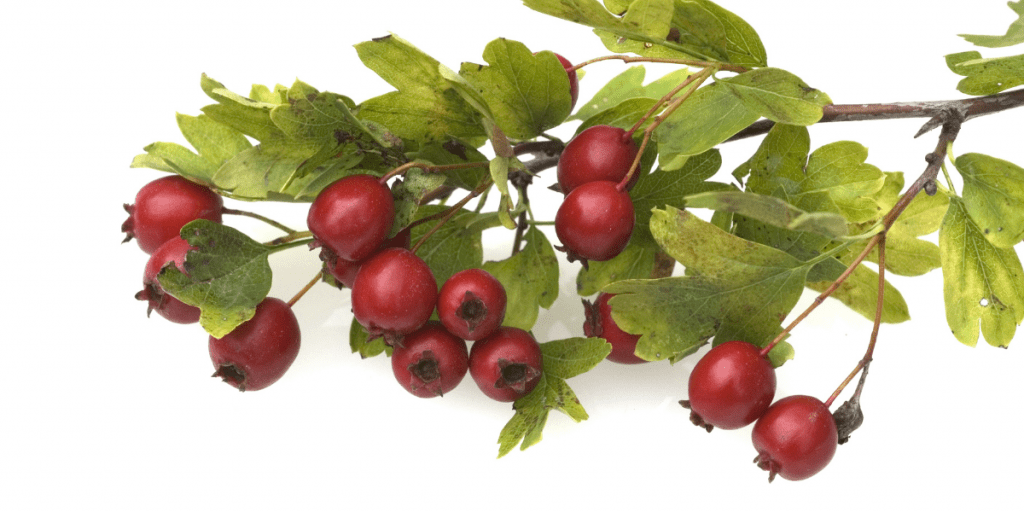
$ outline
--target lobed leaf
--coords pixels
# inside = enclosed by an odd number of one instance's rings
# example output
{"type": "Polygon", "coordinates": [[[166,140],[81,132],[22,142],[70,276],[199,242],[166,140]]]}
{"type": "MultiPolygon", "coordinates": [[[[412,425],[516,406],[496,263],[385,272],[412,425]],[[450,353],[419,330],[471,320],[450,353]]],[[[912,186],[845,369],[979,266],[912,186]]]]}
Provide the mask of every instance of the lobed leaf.
{"type": "Polygon", "coordinates": [[[519,444],[522,451],[539,442],[550,410],[560,410],[576,422],[588,419],[588,415],[565,380],[590,370],[604,359],[611,351],[611,345],[601,338],[570,338],[540,344],[543,356],[543,372],[537,385],[531,393],[515,401],[513,405],[515,413],[499,434],[499,458],[509,453],[519,444]]]}
{"type": "Polygon", "coordinates": [[[717,82],[698,89],[673,113],[664,120],[655,131],[658,142],[658,151],[662,160],[670,160],[677,155],[689,156],[699,154],[711,149],[748,126],[759,118],[760,114],[749,109],[745,103],[728,88],[717,82]]]}
{"type": "Polygon", "coordinates": [[[947,321],[954,335],[960,342],[970,346],[976,346],[980,332],[991,346],[1007,347],[1024,317],[1024,270],[1017,254],[1012,248],[1001,248],[994,246],[986,239],[982,230],[970,217],[963,200],[953,197],[938,234],[943,273],[943,286],[947,321]]]}
{"type": "Polygon", "coordinates": [[[717,81],[740,99],[748,110],[758,115],[779,123],[807,126],[818,122],[823,114],[822,107],[832,103],[831,98],[826,94],[809,86],[796,76],[789,72],[778,68],[761,68],[717,81]]]}
{"type": "Polygon", "coordinates": [[[806,212],[774,197],[754,193],[730,190],[697,193],[686,197],[687,207],[704,208],[735,213],[775,226],[789,230],[809,232],[831,238],[839,238],[848,235],[846,219],[840,215],[826,212],[806,212]]]}
{"type": "Polygon", "coordinates": [[[717,172],[721,165],[721,153],[716,149],[712,149],[704,153],[691,157],[680,170],[672,171],[655,171],[641,179],[630,193],[635,212],[635,224],[633,239],[647,240],[647,245],[652,245],[649,226],[652,209],[670,206],[681,208],[685,205],[687,196],[702,192],[727,189],[729,185],[707,181],[717,172]]]}
{"type": "Polygon", "coordinates": [[[999,48],[1024,43],[1024,1],[1008,1],[1008,6],[1019,16],[1018,19],[1011,23],[1007,30],[1006,34],[1001,36],[975,35],[960,34],[960,37],[977,46],[992,48],[999,48]]]}
{"type": "MultiPolygon", "coordinates": [[[[878,287],[879,277],[877,272],[860,264],[847,279],[829,296],[843,303],[852,310],[873,321],[876,316],[878,300],[878,287]]],[[[909,308],[901,293],[886,279],[884,286],[883,309],[881,321],[885,323],[899,323],[910,320],[909,308]]],[[[832,285],[834,279],[819,281],[813,281],[809,279],[806,287],[819,292],[823,292],[832,285]]],[[[889,245],[887,240],[887,262],[889,255],[889,245]]]]}
{"type": "Polygon", "coordinates": [[[581,268],[576,279],[577,291],[580,296],[589,296],[597,293],[604,287],[613,282],[630,279],[645,279],[650,277],[655,267],[655,258],[658,248],[653,242],[647,243],[639,242],[638,237],[631,240],[624,250],[618,256],[606,261],[590,261],[588,268],[581,268]]]}
{"type": "Polygon", "coordinates": [[[182,228],[181,235],[194,249],[187,254],[183,273],[174,265],[165,266],[158,275],[158,281],[163,289],[186,304],[199,307],[201,311],[200,323],[209,334],[217,338],[221,338],[252,317],[256,307],[267,295],[271,287],[272,274],[268,261],[270,249],[235,229],[215,222],[200,219],[187,224],[182,228]]]}
{"type": "Polygon", "coordinates": [[[568,76],[554,53],[545,50],[534,55],[523,43],[501,38],[491,42],[485,47],[483,55],[488,67],[465,62],[458,73],[469,82],[485,100],[496,123],[508,137],[515,139],[532,139],[544,131],[562,123],[571,111],[568,76]]]}
{"type": "Polygon", "coordinates": [[[956,158],[955,165],[963,178],[963,200],[967,211],[973,221],[992,245],[1002,248],[1012,247],[1024,239],[1024,169],[1010,162],[978,153],[968,153],[956,158]]]}
{"type": "Polygon", "coordinates": [[[977,96],[991,95],[1024,84],[1024,55],[996,58],[983,58],[978,51],[969,51],[947,55],[946,62],[950,70],[959,75],[967,77],[958,82],[957,89],[966,94],[977,96]]]}

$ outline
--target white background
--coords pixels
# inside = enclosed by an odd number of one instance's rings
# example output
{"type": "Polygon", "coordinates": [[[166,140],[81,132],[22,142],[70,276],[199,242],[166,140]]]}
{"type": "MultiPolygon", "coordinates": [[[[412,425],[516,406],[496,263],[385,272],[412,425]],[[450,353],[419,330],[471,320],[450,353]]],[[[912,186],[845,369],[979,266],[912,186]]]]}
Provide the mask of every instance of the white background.
{"type": "MultiPolygon", "coordinates": [[[[893,278],[911,306],[912,322],[883,328],[863,400],[867,421],[822,473],[805,482],[768,481],[754,465],[749,429],[708,433],[691,425],[676,401],[686,397],[686,379],[693,362],[622,366],[607,362],[570,382],[592,418],[579,424],[553,412],[540,445],[496,461],[498,432],[513,412],[509,405],[487,400],[468,380],[443,399],[415,399],[394,382],[387,359],[362,360],[348,352],[349,294],[317,285],[294,309],[303,327],[303,349],[288,375],[268,390],[242,394],[212,378],[205,335],[197,325],[181,326],[145,316],[145,304],[133,300],[147,258],[133,243],[121,245],[122,205],[159,172],[127,167],[144,146],[156,140],[185,143],[175,127],[174,112],[196,115],[210,101],[198,87],[203,72],[244,94],[252,83],[289,85],[296,78],[360,101],[391,89],[360,64],[351,45],[393,31],[454,69],[464,60],[480,62],[483,45],[497,37],[517,38],[534,50],[552,49],[576,62],[607,53],[588,29],[529,11],[516,0],[212,2],[20,2],[6,7],[0,25],[5,112],[0,123],[4,178],[3,331],[0,358],[0,510],[237,510],[380,509],[402,506],[428,510],[598,509],[681,510],[852,508],[884,506],[1006,508],[1018,494],[1024,446],[1020,433],[1024,385],[1024,340],[1007,350],[964,347],[950,335],[944,319],[940,270],[915,279],[893,278]]],[[[734,1],[722,2],[759,30],[772,65],[790,70],[840,103],[955,99],[957,78],[944,67],[943,55],[973,49],[955,33],[1001,34],[1014,17],[1003,1],[734,1]]],[[[829,301],[793,333],[796,358],[779,370],[779,397],[798,393],[827,397],[864,353],[871,323],[829,301]]],[[[870,148],[869,162],[887,171],[905,171],[912,182],[935,143],[934,133],[914,141],[918,120],[812,127],[813,147],[837,140],[857,140],[870,148]]],[[[1021,136],[1024,109],[969,122],[955,145],[957,154],[977,151],[1024,164],[1021,136]]],[[[552,311],[542,311],[535,333],[543,341],[581,334],[582,309],[574,294],[575,265],[562,262],[561,297],[552,311]]],[[[270,258],[276,277],[271,295],[288,299],[315,273],[317,257],[299,248],[270,258]]],[[[625,64],[613,62],[592,66],[581,85],[581,104],[625,64]]],[[[302,228],[304,205],[243,205],[302,228]]],[[[754,150],[757,139],[724,146],[725,175],[754,150]]],[[[510,236],[498,229],[486,239],[488,260],[506,257],[510,236]]],[[[227,222],[260,240],[278,233],[251,220],[231,218],[227,222]]],[[[536,192],[535,209],[545,200],[552,213],[558,198],[536,192]]],[[[649,79],[668,70],[652,67],[649,79]]]]}

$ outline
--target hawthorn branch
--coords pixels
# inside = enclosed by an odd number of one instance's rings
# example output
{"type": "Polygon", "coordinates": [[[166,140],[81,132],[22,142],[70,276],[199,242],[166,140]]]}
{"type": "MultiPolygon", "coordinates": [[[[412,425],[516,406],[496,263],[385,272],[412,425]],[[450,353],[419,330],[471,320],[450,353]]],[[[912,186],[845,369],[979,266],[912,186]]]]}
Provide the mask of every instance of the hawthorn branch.
{"type": "MultiPolygon", "coordinates": [[[[943,101],[872,104],[827,105],[823,108],[824,114],[819,123],[917,118],[930,118],[915,136],[915,138],[943,125],[944,121],[942,113],[952,109],[963,113],[964,121],[978,117],[1007,110],[1024,105],[1024,89],[981,97],[943,101]]],[[[767,133],[776,124],[769,120],[760,120],[743,129],[725,142],[730,142],[767,133]]]]}

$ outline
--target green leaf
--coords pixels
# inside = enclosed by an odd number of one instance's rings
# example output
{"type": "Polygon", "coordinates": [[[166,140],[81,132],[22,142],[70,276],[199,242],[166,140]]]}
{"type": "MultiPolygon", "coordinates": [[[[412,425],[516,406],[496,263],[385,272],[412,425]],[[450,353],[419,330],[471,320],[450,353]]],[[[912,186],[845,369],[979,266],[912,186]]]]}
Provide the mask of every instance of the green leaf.
{"type": "Polygon", "coordinates": [[[216,122],[207,115],[193,116],[178,114],[176,118],[179,128],[186,139],[197,151],[200,156],[211,164],[211,168],[216,169],[239,153],[253,146],[242,133],[226,125],[216,122]]]}
{"type": "Polygon", "coordinates": [[[221,338],[252,317],[256,307],[267,295],[271,287],[272,275],[268,260],[270,249],[233,228],[203,219],[187,223],[181,230],[181,235],[194,249],[188,253],[184,265],[185,272],[181,272],[173,265],[165,266],[158,275],[158,281],[163,289],[183,302],[201,308],[200,323],[209,334],[217,338],[221,338]]]}
{"type": "Polygon", "coordinates": [[[393,348],[387,345],[383,337],[378,337],[368,341],[369,335],[363,326],[353,318],[350,328],[349,337],[349,342],[352,353],[359,353],[362,359],[373,357],[385,353],[390,356],[393,348]]]}
{"type": "Polygon", "coordinates": [[[721,154],[716,148],[686,160],[684,167],[675,171],[655,171],[641,179],[630,193],[634,205],[635,215],[635,226],[632,238],[642,237],[650,241],[650,230],[649,225],[652,209],[668,206],[683,208],[686,202],[686,197],[701,192],[727,189],[729,185],[706,181],[717,172],[721,165],[721,154]]]}
{"type": "Polygon", "coordinates": [[[1024,317],[1024,271],[1014,249],[995,247],[986,239],[981,229],[972,221],[962,200],[954,197],[951,201],[939,232],[939,244],[942,260],[946,317],[953,334],[960,342],[970,346],[976,346],[980,332],[991,346],[1007,347],[1024,317]]]}
{"type": "Polygon", "coordinates": [[[571,120],[579,120],[584,121],[598,113],[616,106],[626,100],[643,96],[643,83],[646,71],[642,65],[628,67],[624,72],[611,79],[594,95],[592,99],[577,109],[576,113],[567,119],[571,120]]]}
{"type": "Polygon", "coordinates": [[[621,18],[605,9],[597,0],[524,0],[525,6],[540,12],[594,28],[608,49],[620,53],[631,52],[647,56],[703,59],[750,66],[762,66],[766,64],[764,47],[754,29],[738,16],[707,0],[634,0],[621,18]]]}
{"type": "MultiPolygon", "coordinates": [[[[916,276],[925,274],[941,266],[941,259],[939,247],[930,241],[922,240],[918,237],[930,234],[938,230],[949,205],[949,192],[941,188],[935,195],[919,194],[911,202],[886,234],[886,270],[894,274],[906,276],[916,276]]],[[[868,255],[868,261],[878,262],[878,252],[877,248],[868,255]]],[[[862,243],[851,247],[851,253],[859,253],[863,247],[862,243]]]]}
{"type": "Polygon", "coordinates": [[[655,267],[655,256],[658,249],[653,243],[641,243],[632,238],[630,242],[618,256],[606,261],[590,261],[588,268],[581,268],[577,276],[577,291],[580,296],[588,296],[598,293],[604,286],[617,281],[631,279],[645,279],[650,277],[655,267]]]}
{"type": "Polygon", "coordinates": [[[795,207],[778,198],[754,193],[727,190],[701,193],[687,196],[686,203],[688,207],[709,209],[737,213],[762,222],[790,230],[810,232],[832,238],[839,238],[848,235],[846,219],[837,214],[821,212],[810,213],[795,207]]]}
{"type": "Polygon", "coordinates": [[[548,129],[561,124],[570,113],[571,107],[568,76],[554,53],[545,50],[534,55],[523,43],[501,38],[488,43],[482,56],[489,66],[464,63],[459,72],[483,96],[494,116],[494,120],[506,135],[514,139],[531,139],[548,129]]]}
{"type": "Polygon", "coordinates": [[[389,236],[393,236],[413,222],[421,201],[428,193],[446,184],[446,176],[442,173],[429,173],[419,168],[414,168],[406,172],[402,179],[397,181],[391,190],[395,201],[395,219],[389,236]]]}
{"type": "Polygon", "coordinates": [[[955,162],[955,166],[963,177],[963,198],[966,209],[971,218],[992,245],[1002,248],[1009,248],[1020,242],[1024,236],[1024,169],[1007,161],[976,153],[960,155],[955,162]]]}
{"type": "Polygon", "coordinates": [[[527,395],[513,402],[515,413],[499,434],[499,458],[509,453],[519,444],[521,451],[539,442],[550,410],[559,410],[577,422],[588,419],[588,415],[565,380],[590,370],[604,359],[611,351],[611,345],[601,338],[569,338],[540,344],[543,357],[543,371],[537,386],[527,395]]]}
{"type": "Polygon", "coordinates": [[[966,78],[962,79],[957,85],[957,89],[966,94],[978,96],[990,95],[1024,84],[1024,55],[996,58],[983,58],[978,51],[970,51],[946,55],[946,62],[951,71],[966,78]]]}
{"type": "MultiPolygon", "coordinates": [[[[458,211],[452,218],[426,240],[415,253],[428,264],[438,284],[442,284],[452,275],[462,270],[473,268],[479,268],[483,260],[482,231],[498,224],[495,215],[481,215],[465,209],[458,211]]],[[[414,245],[441,220],[440,219],[420,224],[412,228],[411,239],[414,245]]],[[[444,211],[449,208],[441,205],[425,205],[417,210],[417,218],[424,218],[444,211]]]]}
{"type": "MultiPolygon", "coordinates": [[[[475,148],[457,139],[450,139],[443,142],[434,142],[420,147],[418,151],[410,154],[411,159],[428,162],[434,165],[449,165],[470,163],[474,162],[484,164],[490,160],[475,148]]],[[[447,184],[468,190],[472,190],[479,186],[488,175],[485,164],[478,168],[470,168],[453,171],[448,171],[444,173],[447,177],[447,184]]]]}
{"type": "Polygon", "coordinates": [[[546,309],[551,307],[558,295],[558,263],[553,247],[541,231],[536,226],[531,226],[524,235],[525,245],[520,252],[502,261],[489,261],[483,264],[482,268],[490,273],[502,283],[506,290],[508,301],[504,325],[530,330],[536,322],[540,306],[546,309]]]}
{"type": "MultiPolygon", "coordinates": [[[[852,310],[873,321],[876,315],[878,299],[878,287],[879,277],[877,272],[860,264],[853,272],[829,297],[841,301],[852,310]]],[[[899,323],[910,320],[909,309],[902,295],[887,279],[884,286],[883,309],[881,321],[885,323],[899,323]]],[[[811,289],[822,293],[833,284],[834,279],[825,281],[807,282],[806,286],[811,289]]],[[[888,257],[888,241],[887,243],[887,259],[888,257]]]]}
{"type": "MultiPolygon", "coordinates": [[[[802,262],[783,252],[733,236],[687,212],[670,208],[655,211],[651,221],[652,232],[663,250],[686,267],[687,276],[651,280],[620,281],[605,287],[604,292],[617,294],[610,302],[616,323],[625,331],[642,335],[635,353],[643,359],[677,361],[693,353],[713,335],[721,341],[741,339],[764,347],[781,331],[781,323],[800,297],[808,270],[802,262]]],[[[777,366],[792,356],[792,348],[782,342],[770,355],[777,366]]]]}
{"type": "MultiPolygon", "coordinates": [[[[201,78],[201,87],[203,91],[218,103],[204,107],[202,111],[212,119],[260,141],[267,141],[283,137],[283,133],[273,122],[270,117],[272,110],[279,105],[287,102],[285,89],[278,87],[279,95],[262,95],[263,99],[279,99],[280,101],[271,102],[253,99],[232,92],[219,82],[203,74],[201,78]]],[[[258,90],[257,86],[253,86],[253,91],[258,90]]]]}
{"type": "Polygon", "coordinates": [[[440,63],[397,36],[391,35],[355,45],[359,57],[365,65],[398,90],[364,101],[359,107],[359,117],[387,126],[395,135],[422,143],[447,140],[452,137],[467,140],[481,139],[485,134],[480,120],[481,114],[464,99],[439,70],[440,63]]]}
{"type": "Polygon", "coordinates": [[[823,114],[822,107],[833,102],[828,95],[809,86],[790,72],[775,68],[762,68],[717,81],[740,99],[750,112],[779,123],[807,126],[818,122],[823,114]]]}
{"type": "Polygon", "coordinates": [[[866,163],[868,149],[856,142],[840,141],[820,147],[811,154],[806,167],[805,178],[799,183],[800,191],[788,202],[809,211],[839,212],[851,222],[863,222],[878,219],[883,213],[875,198],[876,194],[881,191],[885,181],[885,175],[876,167],[866,163]]]}
{"type": "Polygon", "coordinates": [[[178,144],[162,142],[157,142],[144,147],[145,153],[136,156],[131,163],[131,168],[149,168],[178,174],[197,182],[209,185],[215,181],[211,178],[217,169],[214,165],[190,150],[178,144]]]}
{"type": "Polygon", "coordinates": [[[664,161],[679,154],[688,156],[702,153],[728,139],[760,118],[760,114],[749,109],[746,104],[727,87],[717,82],[698,89],[673,113],[655,130],[659,154],[664,161]]]}
{"type": "Polygon", "coordinates": [[[1024,43],[1024,1],[1009,1],[1008,5],[1019,17],[1009,27],[1005,35],[1001,36],[973,35],[959,34],[967,41],[977,46],[992,48],[999,48],[1024,43]]]}

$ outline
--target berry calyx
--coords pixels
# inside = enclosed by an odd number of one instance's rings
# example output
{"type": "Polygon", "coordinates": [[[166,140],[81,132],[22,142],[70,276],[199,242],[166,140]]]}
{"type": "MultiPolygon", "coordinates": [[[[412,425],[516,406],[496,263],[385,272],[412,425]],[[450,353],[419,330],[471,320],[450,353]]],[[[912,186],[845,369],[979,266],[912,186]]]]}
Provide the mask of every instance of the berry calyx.
{"type": "Polygon", "coordinates": [[[754,461],[760,468],[769,472],[769,482],[777,475],[789,480],[802,480],[817,474],[832,460],[838,445],[838,435],[834,420],[827,406],[816,398],[803,395],[795,395],[781,399],[770,406],[754,426],[752,433],[753,445],[758,454],[754,461]]]}
{"type": "Polygon", "coordinates": [[[568,194],[556,213],[555,222],[556,234],[563,245],[560,249],[567,252],[569,261],[582,260],[605,261],[617,256],[627,245],[631,236],[635,221],[634,207],[628,193],[618,189],[616,183],[609,181],[595,181],[581,185],[568,194]]]}
{"type": "Polygon", "coordinates": [[[583,301],[586,319],[583,326],[584,334],[589,337],[602,337],[612,346],[612,350],[606,358],[611,361],[624,364],[631,364],[646,363],[647,361],[635,355],[636,345],[641,336],[628,333],[618,327],[611,315],[612,310],[608,302],[615,294],[600,293],[594,303],[585,300],[583,301]]]}
{"type": "Polygon", "coordinates": [[[164,291],[160,285],[157,276],[164,267],[171,264],[175,265],[180,271],[185,272],[184,264],[187,254],[192,248],[187,241],[178,235],[162,244],[150,257],[145,267],[143,278],[143,289],[135,295],[136,300],[148,301],[147,315],[154,311],[169,320],[176,323],[187,324],[198,322],[201,314],[200,308],[182,302],[164,291]]]}
{"type": "Polygon", "coordinates": [[[437,309],[439,319],[451,333],[465,340],[479,340],[493,333],[501,324],[505,316],[507,297],[504,286],[491,274],[481,269],[469,269],[454,274],[443,284],[439,293],[437,309]]]}
{"type": "Polygon", "coordinates": [[[391,231],[395,216],[394,201],[391,191],[374,176],[359,174],[339,179],[322,190],[311,205],[307,217],[307,224],[317,243],[327,247],[340,258],[353,262],[367,258],[376,252],[391,231]]]}
{"type": "Polygon", "coordinates": [[[298,322],[289,305],[280,299],[267,297],[258,305],[252,318],[221,338],[209,337],[209,352],[216,371],[213,375],[241,391],[254,391],[266,388],[281,378],[295,361],[300,348],[300,330],[298,322]]]}
{"type": "Polygon", "coordinates": [[[422,328],[404,337],[402,344],[394,348],[391,359],[393,373],[398,382],[413,395],[424,398],[440,396],[451,391],[461,382],[468,370],[469,364],[468,348],[465,341],[449,332],[441,325],[435,322],[429,322],[422,328]]]}
{"type": "Polygon", "coordinates": [[[505,402],[512,402],[530,393],[538,383],[543,371],[541,350],[539,344],[527,331],[513,327],[503,326],[487,337],[474,343],[470,352],[469,370],[472,377],[483,393],[494,400],[505,402]]]}
{"type": "Polygon", "coordinates": [[[179,237],[181,228],[186,224],[197,219],[205,219],[220,223],[222,221],[223,199],[210,189],[178,175],[171,175],[153,181],[142,187],[137,194],[134,204],[125,204],[124,208],[129,213],[129,217],[122,225],[122,232],[126,233],[125,243],[134,238],[142,250],[148,254],[153,254],[168,240],[179,237]]]}
{"type": "Polygon", "coordinates": [[[776,392],[776,377],[774,368],[757,346],[743,341],[729,341],[713,348],[698,361],[689,377],[689,400],[680,403],[691,410],[690,419],[693,424],[710,431],[715,427],[728,430],[741,428],[756,421],[770,406],[776,392]]]}
{"type": "MultiPolygon", "coordinates": [[[[595,125],[584,130],[574,137],[563,150],[557,164],[557,178],[559,187],[563,194],[568,194],[584,183],[596,181],[610,181],[618,183],[625,178],[639,151],[638,147],[624,129],[605,125],[595,125]]],[[[639,177],[639,172],[634,174],[624,188],[630,191],[639,177]]]]}
{"type": "Polygon", "coordinates": [[[437,283],[428,265],[409,250],[402,248],[391,248],[380,252],[368,260],[361,266],[353,284],[351,297],[353,313],[356,319],[368,332],[371,338],[383,336],[388,344],[394,345],[401,342],[402,337],[415,331],[424,325],[433,313],[437,300],[437,283]]]}

